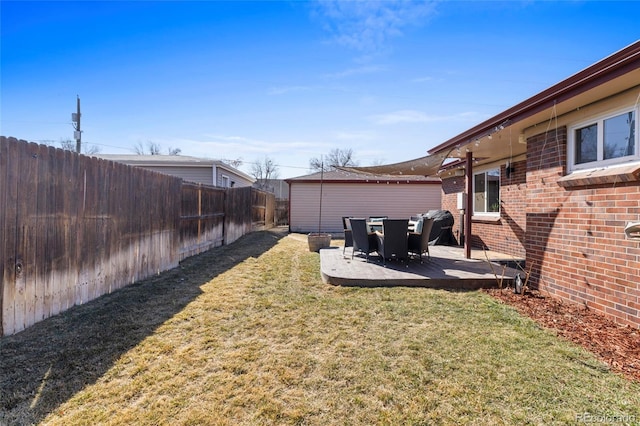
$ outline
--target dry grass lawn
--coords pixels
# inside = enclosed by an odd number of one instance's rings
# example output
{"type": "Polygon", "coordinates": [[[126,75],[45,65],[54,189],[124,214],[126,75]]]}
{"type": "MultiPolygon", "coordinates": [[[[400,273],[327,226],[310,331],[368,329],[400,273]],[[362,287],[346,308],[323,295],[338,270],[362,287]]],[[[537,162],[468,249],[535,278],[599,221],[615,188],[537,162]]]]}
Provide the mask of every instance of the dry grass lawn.
{"type": "Polygon", "coordinates": [[[640,385],[613,373],[590,353],[561,339],[482,292],[453,292],[416,288],[340,288],[321,283],[318,254],[308,252],[304,238],[272,231],[252,234],[235,243],[184,261],[180,267],[42,322],[17,335],[0,339],[0,424],[225,425],[303,424],[307,425],[436,424],[572,424],[585,415],[640,423],[640,385]]]}

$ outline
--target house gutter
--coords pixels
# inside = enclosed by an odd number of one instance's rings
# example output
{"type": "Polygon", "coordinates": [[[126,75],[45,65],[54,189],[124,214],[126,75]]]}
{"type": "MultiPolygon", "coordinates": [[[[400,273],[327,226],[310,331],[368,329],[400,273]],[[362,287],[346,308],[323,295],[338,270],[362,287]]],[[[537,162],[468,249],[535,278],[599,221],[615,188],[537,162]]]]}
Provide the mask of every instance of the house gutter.
{"type": "Polygon", "coordinates": [[[640,41],[635,42],[595,64],[507,110],[451,139],[427,151],[431,155],[447,150],[450,150],[467,144],[496,128],[513,124],[587,91],[636,69],[640,68],[640,41]]]}

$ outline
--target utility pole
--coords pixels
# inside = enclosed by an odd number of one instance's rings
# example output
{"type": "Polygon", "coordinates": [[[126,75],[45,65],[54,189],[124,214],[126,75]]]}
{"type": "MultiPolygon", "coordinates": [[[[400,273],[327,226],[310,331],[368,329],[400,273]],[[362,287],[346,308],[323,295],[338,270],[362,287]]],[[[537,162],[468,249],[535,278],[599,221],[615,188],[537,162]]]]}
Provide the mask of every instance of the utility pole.
{"type": "Polygon", "coordinates": [[[76,141],[76,152],[81,154],[81,120],[80,103],[80,99],[77,95],[77,112],[72,114],[72,123],[75,130],[74,133],[74,138],[76,141]]]}

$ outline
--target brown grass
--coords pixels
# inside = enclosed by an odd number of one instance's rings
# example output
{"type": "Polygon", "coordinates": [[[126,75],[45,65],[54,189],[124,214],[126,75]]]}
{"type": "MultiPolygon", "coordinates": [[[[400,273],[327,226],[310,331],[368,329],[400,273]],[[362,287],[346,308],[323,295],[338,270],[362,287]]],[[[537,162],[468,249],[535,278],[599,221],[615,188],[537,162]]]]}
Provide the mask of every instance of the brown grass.
{"type": "Polygon", "coordinates": [[[640,385],[622,379],[583,349],[564,341],[481,292],[460,293],[416,288],[340,288],[322,284],[319,275],[319,255],[307,251],[305,240],[275,232],[260,232],[242,238],[237,242],[185,261],[180,267],[38,324],[22,333],[1,340],[0,352],[0,424],[181,424],[185,425],[290,424],[572,424],[581,413],[626,416],[640,422],[640,385]]]}

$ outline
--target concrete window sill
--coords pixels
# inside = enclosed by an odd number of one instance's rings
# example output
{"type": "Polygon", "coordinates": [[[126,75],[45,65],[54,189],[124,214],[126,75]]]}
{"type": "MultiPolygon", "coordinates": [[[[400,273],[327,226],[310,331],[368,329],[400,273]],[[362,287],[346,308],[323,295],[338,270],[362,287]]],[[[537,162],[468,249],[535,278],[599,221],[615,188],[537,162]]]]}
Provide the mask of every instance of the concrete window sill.
{"type": "Polygon", "coordinates": [[[472,223],[500,223],[500,218],[499,216],[481,215],[475,215],[473,216],[472,217],[472,223]]]}
{"type": "Polygon", "coordinates": [[[583,171],[577,171],[563,177],[558,180],[559,185],[566,188],[584,186],[621,183],[628,182],[640,181],[640,164],[627,165],[629,166],[613,167],[583,171]]]}

